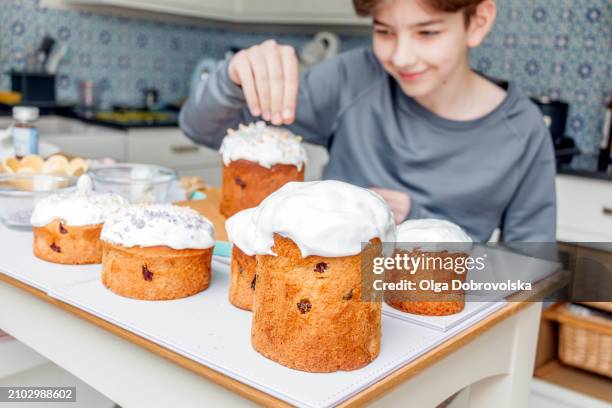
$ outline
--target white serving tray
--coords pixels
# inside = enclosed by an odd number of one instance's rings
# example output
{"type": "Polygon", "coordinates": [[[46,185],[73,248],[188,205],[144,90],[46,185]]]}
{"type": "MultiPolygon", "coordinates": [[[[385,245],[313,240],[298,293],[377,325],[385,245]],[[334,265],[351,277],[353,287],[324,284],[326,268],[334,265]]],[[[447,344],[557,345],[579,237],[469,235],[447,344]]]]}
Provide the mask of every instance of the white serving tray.
{"type": "MultiPolygon", "coordinates": [[[[474,258],[482,256],[486,253],[485,268],[481,271],[474,271],[468,274],[467,281],[480,282],[503,282],[508,280],[534,283],[552,274],[561,267],[560,263],[527,256],[515,253],[499,248],[485,247],[478,245],[470,255],[474,258]]],[[[383,305],[383,314],[441,331],[447,331],[472,317],[481,313],[494,311],[502,307],[505,303],[505,298],[514,292],[511,290],[495,292],[484,301],[479,301],[478,292],[466,291],[466,299],[465,308],[462,312],[448,316],[425,316],[407,313],[395,309],[386,304],[383,305]]]]}
{"type": "Polygon", "coordinates": [[[79,282],[95,280],[99,279],[101,269],[101,265],[79,265],[81,266],[55,264],[38,259],[33,255],[31,230],[20,230],[8,228],[0,221],[0,272],[40,290],[47,292],[53,288],[79,282]]]}
{"type": "Polygon", "coordinates": [[[408,313],[395,309],[387,304],[383,304],[383,314],[392,317],[416,324],[439,331],[446,332],[473,317],[478,316],[482,317],[502,307],[507,303],[504,300],[499,302],[466,302],[464,310],[459,313],[447,316],[426,316],[408,313]]]}
{"type": "Polygon", "coordinates": [[[212,285],[204,292],[184,299],[169,301],[139,301],[118,296],[104,287],[98,279],[87,282],[82,282],[51,290],[49,295],[79,308],[148,339],[165,347],[296,406],[309,407],[323,407],[335,405],[349,398],[462,330],[479,321],[492,310],[487,309],[443,332],[387,316],[382,317],[383,336],[380,355],[374,362],[359,370],[324,374],[308,373],[290,369],[265,358],[253,350],[250,343],[251,313],[234,307],[228,302],[229,266],[214,260],[212,285]]]}

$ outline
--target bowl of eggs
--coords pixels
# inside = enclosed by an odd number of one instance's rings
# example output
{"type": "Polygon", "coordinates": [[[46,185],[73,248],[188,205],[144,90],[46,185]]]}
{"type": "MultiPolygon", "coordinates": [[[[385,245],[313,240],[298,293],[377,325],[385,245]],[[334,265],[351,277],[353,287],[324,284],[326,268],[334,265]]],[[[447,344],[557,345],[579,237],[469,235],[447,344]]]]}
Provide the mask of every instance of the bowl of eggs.
{"type": "Polygon", "coordinates": [[[19,159],[13,156],[5,158],[0,165],[0,174],[47,174],[63,176],[70,176],[77,177],[85,173],[89,169],[86,161],[79,157],[69,159],[61,155],[54,155],[45,160],[41,156],[35,155],[30,155],[19,159]]]}
{"type": "Polygon", "coordinates": [[[46,174],[24,173],[4,173],[0,175],[0,220],[10,227],[30,227],[30,217],[36,203],[40,200],[52,194],[72,192],[76,189],[77,178],[72,176],[46,174]]]}
{"type": "Polygon", "coordinates": [[[87,171],[87,164],[83,159],[79,158],[68,159],[64,156],[56,155],[45,160],[39,156],[33,155],[19,159],[12,157],[5,158],[0,164],[0,220],[10,227],[29,227],[31,214],[35,205],[39,200],[52,194],[75,191],[78,177],[87,171]]]}

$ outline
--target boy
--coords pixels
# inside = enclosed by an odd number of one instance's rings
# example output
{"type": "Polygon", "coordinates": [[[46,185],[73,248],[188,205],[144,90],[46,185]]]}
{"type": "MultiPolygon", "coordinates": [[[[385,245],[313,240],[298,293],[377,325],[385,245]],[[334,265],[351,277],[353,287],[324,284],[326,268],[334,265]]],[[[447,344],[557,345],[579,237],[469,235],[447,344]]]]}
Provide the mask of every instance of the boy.
{"type": "Polygon", "coordinates": [[[373,17],[373,48],[352,51],[313,67],[298,78],[296,57],[293,48],[268,41],[240,52],[213,74],[197,97],[188,101],[181,112],[180,123],[185,133],[195,141],[218,149],[226,129],[260,116],[276,125],[284,124],[307,141],[326,146],[331,156],[323,178],[342,180],[377,191],[391,205],[397,223],[409,218],[443,218],[459,224],[477,241],[486,241],[497,227],[501,228],[502,239],[511,242],[523,241],[554,242],[556,218],[554,177],[555,165],[551,140],[538,109],[512,83],[506,91],[470,69],[468,62],[468,49],[480,45],[495,21],[496,6],[493,0],[353,0],[356,12],[373,17]]]}

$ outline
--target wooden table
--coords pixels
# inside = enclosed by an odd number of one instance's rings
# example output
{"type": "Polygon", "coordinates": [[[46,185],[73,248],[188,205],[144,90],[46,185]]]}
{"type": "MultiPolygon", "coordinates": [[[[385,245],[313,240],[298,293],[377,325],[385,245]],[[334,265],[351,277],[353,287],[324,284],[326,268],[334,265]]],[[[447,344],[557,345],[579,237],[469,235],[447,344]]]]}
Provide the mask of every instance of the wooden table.
{"type": "MultiPolygon", "coordinates": [[[[289,406],[282,401],[77,308],[50,297],[46,293],[0,273],[0,328],[55,363],[80,378],[123,407],[157,407],[246,406],[254,404],[269,406],[289,406]]],[[[475,408],[510,408],[527,406],[541,311],[541,303],[511,302],[478,323],[413,361],[341,404],[344,408],[364,405],[433,407],[463,388],[470,387],[469,406],[475,408]]],[[[196,203],[195,207],[201,209],[202,203],[196,203]]]]}

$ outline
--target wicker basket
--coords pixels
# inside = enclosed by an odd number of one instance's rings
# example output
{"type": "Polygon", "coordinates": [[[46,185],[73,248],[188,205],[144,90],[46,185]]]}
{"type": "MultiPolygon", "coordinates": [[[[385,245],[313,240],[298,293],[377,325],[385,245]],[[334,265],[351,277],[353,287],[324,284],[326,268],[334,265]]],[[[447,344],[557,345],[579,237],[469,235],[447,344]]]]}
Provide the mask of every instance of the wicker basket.
{"type": "Polygon", "coordinates": [[[559,358],[563,363],[606,376],[612,378],[612,320],[600,317],[578,316],[563,310],[559,315],[558,320],[560,324],[559,345],[559,358]]]}

